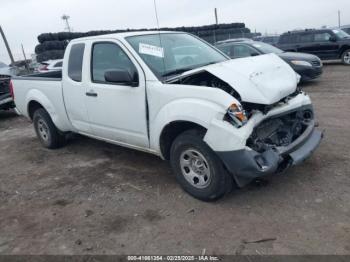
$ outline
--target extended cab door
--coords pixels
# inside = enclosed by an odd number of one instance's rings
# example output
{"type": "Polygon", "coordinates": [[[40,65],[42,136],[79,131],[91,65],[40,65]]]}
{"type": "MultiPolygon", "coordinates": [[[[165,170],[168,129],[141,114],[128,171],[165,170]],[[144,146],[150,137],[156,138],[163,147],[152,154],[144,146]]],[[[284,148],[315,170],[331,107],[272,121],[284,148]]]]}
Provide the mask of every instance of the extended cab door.
{"type": "Polygon", "coordinates": [[[85,43],[76,43],[67,48],[67,49],[64,61],[62,85],[63,85],[63,95],[67,114],[72,125],[80,132],[84,133],[91,134],[89,120],[84,98],[86,93],[85,86],[83,82],[83,62],[87,56],[85,43]]]}
{"type": "Polygon", "coordinates": [[[90,125],[94,136],[132,146],[148,148],[149,144],[147,124],[146,94],[145,77],[142,69],[126,48],[116,40],[105,40],[103,41],[91,41],[89,44],[89,58],[85,66],[89,68],[86,72],[86,88],[85,101],[88,112],[90,125]],[[106,74],[117,71],[128,72],[134,83],[125,83],[111,82],[111,79],[106,80],[106,74]]]}

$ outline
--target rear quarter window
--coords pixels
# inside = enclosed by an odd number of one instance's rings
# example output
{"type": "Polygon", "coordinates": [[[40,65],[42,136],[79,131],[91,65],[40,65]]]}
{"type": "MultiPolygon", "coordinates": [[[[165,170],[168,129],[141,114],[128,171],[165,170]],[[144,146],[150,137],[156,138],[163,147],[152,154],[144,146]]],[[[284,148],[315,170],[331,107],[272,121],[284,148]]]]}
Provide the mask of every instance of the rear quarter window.
{"type": "Polygon", "coordinates": [[[82,80],[82,73],[83,59],[85,47],[85,44],[76,44],[72,45],[69,57],[68,66],[68,77],[77,82],[81,82],[82,80]]]}
{"type": "Polygon", "coordinates": [[[308,34],[304,34],[300,35],[300,42],[303,43],[310,43],[314,41],[314,34],[310,33],[306,33],[308,34]]]}
{"type": "Polygon", "coordinates": [[[279,43],[284,44],[289,44],[298,43],[299,39],[299,36],[296,34],[285,34],[280,37],[279,43]]]}

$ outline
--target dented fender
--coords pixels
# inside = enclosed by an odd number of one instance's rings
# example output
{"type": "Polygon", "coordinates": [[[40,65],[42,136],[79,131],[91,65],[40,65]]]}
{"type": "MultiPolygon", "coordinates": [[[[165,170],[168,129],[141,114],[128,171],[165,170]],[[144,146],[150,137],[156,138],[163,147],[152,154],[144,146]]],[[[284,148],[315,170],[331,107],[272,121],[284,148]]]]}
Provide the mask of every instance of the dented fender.
{"type": "Polygon", "coordinates": [[[56,127],[60,130],[63,131],[70,130],[70,126],[67,126],[66,122],[67,123],[68,123],[67,119],[62,119],[65,115],[58,111],[57,109],[47,96],[44,93],[37,89],[32,89],[26,94],[26,98],[25,98],[27,107],[25,110],[21,109],[20,112],[28,118],[29,118],[29,106],[30,102],[34,101],[42,105],[45,110],[47,111],[56,127]]]}

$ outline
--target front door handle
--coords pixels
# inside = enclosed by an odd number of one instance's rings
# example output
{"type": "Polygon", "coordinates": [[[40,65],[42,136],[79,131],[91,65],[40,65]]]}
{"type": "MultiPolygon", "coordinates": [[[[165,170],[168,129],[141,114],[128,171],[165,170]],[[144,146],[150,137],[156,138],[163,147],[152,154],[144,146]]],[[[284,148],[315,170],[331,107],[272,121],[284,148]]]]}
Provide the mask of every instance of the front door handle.
{"type": "Polygon", "coordinates": [[[87,91],[86,96],[94,97],[97,97],[98,95],[98,94],[92,91],[88,92],[87,91]]]}

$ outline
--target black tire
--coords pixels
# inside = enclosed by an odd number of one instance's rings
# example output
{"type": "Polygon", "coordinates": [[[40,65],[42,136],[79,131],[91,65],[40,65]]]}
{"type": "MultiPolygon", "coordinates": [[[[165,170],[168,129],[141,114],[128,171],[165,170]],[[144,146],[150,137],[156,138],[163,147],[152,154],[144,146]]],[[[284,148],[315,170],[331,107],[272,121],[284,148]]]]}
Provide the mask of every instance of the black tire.
{"type": "Polygon", "coordinates": [[[342,59],[342,63],[345,65],[350,66],[350,49],[345,50],[342,54],[341,59],[342,59]]]}
{"type": "Polygon", "coordinates": [[[42,145],[46,148],[52,149],[56,149],[60,147],[64,144],[65,138],[63,134],[61,134],[52,121],[50,116],[45,109],[41,108],[35,111],[33,117],[34,128],[39,139],[42,145]]]}
{"type": "Polygon", "coordinates": [[[204,201],[213,201],[219,199],[232,190],[233,184],[233,180],[232,176],[228,174],[219,158],[203,140],[204,132],[200,130],[194,129],[186,131],[178,136],[173,143],[170,152],[170,161],[172,169],[178,182],[185,191],[197,199],[204,201]],[[191,151],[198,153],[203,157],[204,161],[202,162],[210,172],[205,182],[202,188],[199,188],[198,179],[187,177],[186,179],[184,173],[188,172],[186,168],[181,166],[183,157],[186,161],[190,162],[191,160],[186,160],[186,153],[191,151]],[[193,183],[188,181],[193,179],[193,183]]]}
{"type": "Polygon", "coordinates": [[[37,55],[37,60],[39,63],[42,62],[50,60],[62,59],[64,56],[64,50],[52,50],[50,51],[44,51],[44,52],[37,55]]]}
{"type": "Polygon", "coordinates": [[[35,53],[37,54],[41,54],[47,51],[58,50],[65,50],[66,47],[68,43],[66,42],[68,41],[47,41],[43,43],[36,46],[35,49],[35,53]]]}

